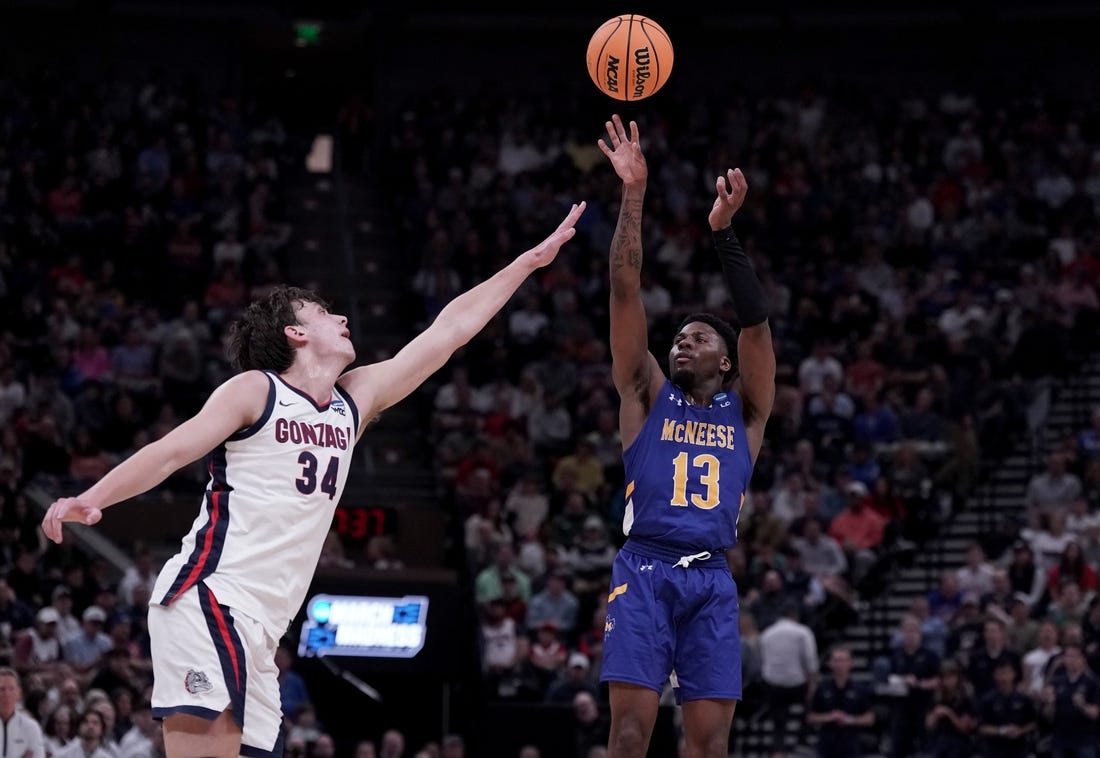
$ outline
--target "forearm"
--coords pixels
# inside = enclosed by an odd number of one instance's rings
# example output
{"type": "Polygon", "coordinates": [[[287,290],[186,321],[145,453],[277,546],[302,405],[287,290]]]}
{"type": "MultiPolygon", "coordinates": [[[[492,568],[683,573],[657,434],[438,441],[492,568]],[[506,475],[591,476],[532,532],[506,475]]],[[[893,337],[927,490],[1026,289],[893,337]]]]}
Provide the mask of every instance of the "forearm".
{"type": "Polygon", "coordinates": [[[436,326],[445,326],[452,331],[456,349],[470,340],[499,312],[535,268],[525,261],[525,256],[520,256],[488,279],[451,300],[440,312],[435,320],[436,326]]]}
{"type": "Polygon", "coordinates": [[[79,496],[79,500],[100,510],[148,491],[168,478],[175,470],[188,461],[179,461],[155,442],[142,448],[110,471],[101,479],[79,496]]]}
{"type": "Polygon", "coordinates": [[[613,295],[631,294],[640,292],[640,275],[642,264],[641,220],[646,187],[644,183],[624,184],[619,215],[609,254],[610,284],[613,295]]]}
{"type": "Polygon", "coordinates": [[[712,236],[732,303],[741,327],[746,328],[761,324],[767,320],[768,314],[766,299],[760,282],[732,227],[728,226],[722,229],[712,231],[712,236]]]}

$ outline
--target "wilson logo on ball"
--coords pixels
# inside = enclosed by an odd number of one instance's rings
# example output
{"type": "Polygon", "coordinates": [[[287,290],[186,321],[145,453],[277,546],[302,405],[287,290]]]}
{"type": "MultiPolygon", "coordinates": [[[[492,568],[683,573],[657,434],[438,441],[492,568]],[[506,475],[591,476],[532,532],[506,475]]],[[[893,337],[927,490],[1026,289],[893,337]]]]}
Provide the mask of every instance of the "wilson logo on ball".
{"type": "Polygon", "coordinates": [[[595,84],[605,94],[619,101],[637,101],[653,95],[666,83],[671,72],[674,57],[672,44],[665,30],[650,18],[638,15],[621,15],[608,20],[598,28],[589,41],[586,61],[589,74],[595,84]]]}

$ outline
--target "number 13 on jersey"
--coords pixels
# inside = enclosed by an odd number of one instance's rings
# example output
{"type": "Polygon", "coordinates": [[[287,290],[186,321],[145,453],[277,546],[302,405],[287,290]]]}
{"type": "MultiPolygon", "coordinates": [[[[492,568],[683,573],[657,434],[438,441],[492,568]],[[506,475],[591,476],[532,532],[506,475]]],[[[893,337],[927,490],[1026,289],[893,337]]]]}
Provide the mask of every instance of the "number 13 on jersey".
{"type": "Polygon", "coordinates": [[[705,494],[691,493],[690,505],[706,510],[712,509],[720,503],[720,460],[712,454],[698,454],[689,461],[689,453],[685,451],[680,453],[674,458],[673,491],[670,506],[688,507],[687,486],[689,475],[698,476],[698,480],[706,488],[705,494]]]}

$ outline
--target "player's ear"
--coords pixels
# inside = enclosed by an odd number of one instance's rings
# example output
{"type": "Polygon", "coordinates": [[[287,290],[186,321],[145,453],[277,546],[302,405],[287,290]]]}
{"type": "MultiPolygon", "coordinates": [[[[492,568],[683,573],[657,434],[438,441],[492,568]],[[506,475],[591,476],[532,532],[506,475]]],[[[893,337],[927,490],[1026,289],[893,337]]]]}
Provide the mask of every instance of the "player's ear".
{"type": "Polygon", "coordinates": [[[731,359],[727,356],[723,355],[720,361],[720,368],[723,374],[728,373],[732,369],[733,365],[731,359]]]}
{"type": "Polygon", "coordinates": [[[295,324],[291,324],[284,327],[284,335],[293,343],[299,343],[305,341],[305,332],[301,325],[295,324]]]}

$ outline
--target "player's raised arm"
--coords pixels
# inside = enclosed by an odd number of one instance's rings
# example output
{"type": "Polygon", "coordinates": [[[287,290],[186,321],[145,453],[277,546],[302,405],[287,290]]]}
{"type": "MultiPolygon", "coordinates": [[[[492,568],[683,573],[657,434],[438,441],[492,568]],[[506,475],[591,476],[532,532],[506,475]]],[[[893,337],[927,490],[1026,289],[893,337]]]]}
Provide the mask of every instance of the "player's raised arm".
{"type": "Polygon", "coordinates": [[[249,371],[229,379],[216,390],[197,414],[159,439],[145,446],[116,466],[95,484],[75,497],[60,498],[49,507],[41,525],[47,537],[59,544],[62,540],[62,526],[65,521],[91,525],[100,521],[102,509],[150,490],[180,468],[204,456],[234,433],[251,425],[261,417],[267,400],[270,381],[261,371],[249,371]]]}
{"type": "Polygon", "coordinates": [[[749,187],[740,169],[732,169],[716,179],[716,197],[708,219],[726,283],[740,327],[737,349],[738,353],[740,392],[743,403],[746,428],[754,461],[762,443],[764,428],[774,403],[776,363],[768,318],[767,302],[760,282],[732,227],[733,216],[743,203],[749,187]]]}
{"type": "Polygon", "coordinates": [[[608,158],[623,184],[620,210],[609,253],[610,297],[610,342],[613,380],[622,400],[620,411],[620,428],[624,448],[629,446],[641,428],[655,395],[664,381],[664,375],[648,347],[648,325],[641,293],[640,277],[642,262],[641,222],[648,175],[647,164],[641,148],[637,123],[632,121],[628,135],[619,116],[615,114],[607,124],[608,140],[599,139],[598,146],[608,158]]]}
{"type": "Polygon", "coordinates": [[[457,349],[469,342],[507,302],[532,272],[551,263],[563,245],[574,236],[576,223],[585,210],[586,203],[574,204],[557,229],[539,244],[523,253],[489,279],[458,296],[444,307],[430,326],[390,359],[351,370],[340,377],[339,384],[349,392],[363,413],[363,420],[369,420],[408,395],[445,364],[457,349]]]}

